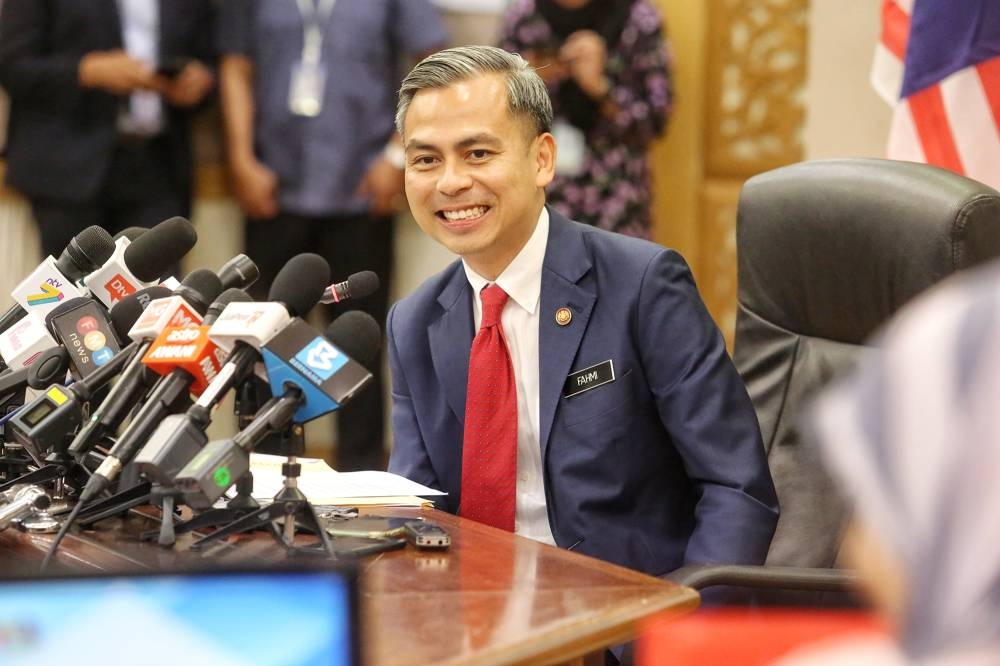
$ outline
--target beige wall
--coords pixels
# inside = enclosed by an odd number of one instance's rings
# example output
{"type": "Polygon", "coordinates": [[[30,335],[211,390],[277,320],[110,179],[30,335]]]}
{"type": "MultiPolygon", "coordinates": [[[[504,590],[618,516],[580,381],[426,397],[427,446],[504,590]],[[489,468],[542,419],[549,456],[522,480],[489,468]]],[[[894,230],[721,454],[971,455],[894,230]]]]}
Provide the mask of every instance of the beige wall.
{"type": "Polygon", "coordinates": [[[805,155],[807,159],[835,157],[883,157],[890,117],[890,108],[876,94],[868,81],[875,45],[879,35],[880,3],[875,0],[813,0],[810,7],[809,26],[810,31],[808,76],[806,90],[806,105],[808,110],[804,132],[805,155]]]}

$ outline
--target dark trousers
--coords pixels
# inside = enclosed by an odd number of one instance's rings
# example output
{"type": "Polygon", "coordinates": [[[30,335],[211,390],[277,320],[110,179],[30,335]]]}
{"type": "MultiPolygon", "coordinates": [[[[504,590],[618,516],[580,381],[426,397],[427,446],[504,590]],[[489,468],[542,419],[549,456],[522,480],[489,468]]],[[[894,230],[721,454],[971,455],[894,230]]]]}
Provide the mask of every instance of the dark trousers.
{"type": "Polygon", "coordinates": [[[36,198],[31,199],[32,211],[40,232],[43,255],[58,256],[76,234],[91,225],[102,226],[113,234],[131,226],[150,227],[172,216],[188,216],[190,212],[189,194],[186,187],[177,182],[168,143],[162,136],[148,141],[118,145],[99,194],[94,200],[85,202],[67,202],[36,198]]]}
{"type": "MultiPolygon", "coordinates": [[[[246,253],[259,265],[261,276],[251,292],[256,299],[265,299],[270,285],[280,268],[294,255],[305,252],[313,252],[325,258],[330,265],[332,282],[345,281],[351,273],[366,270],[374,271],[382,283],[376,293],[366,298],[335,305],[319,305],[327,323],[345,310],[358,309],[371,314],[383,329],[386,320],[392,259],[392,218],[365,215],[347,216],[307,217],[283,213],[270,220],[246,221],[246,253]]],[[[370,370],[374,376],[374,382],[338,411],[337,450],[334,466],[338,471],[347,471],[383,469],[384,396],[380,358],[370,370]]]]}

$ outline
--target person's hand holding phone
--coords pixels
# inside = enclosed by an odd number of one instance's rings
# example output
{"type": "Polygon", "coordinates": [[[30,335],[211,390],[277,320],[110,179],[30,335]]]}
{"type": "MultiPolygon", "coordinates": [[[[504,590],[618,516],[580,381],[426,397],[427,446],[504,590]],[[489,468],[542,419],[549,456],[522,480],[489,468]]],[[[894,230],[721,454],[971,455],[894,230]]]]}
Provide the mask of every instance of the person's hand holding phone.
{"type": "Polygon", "coordinates": [[[105,51],[94,51],[84,55],[78,65],[78,80],[81,87],[102,90],[117,95],[127,95],[138,90],[159,88],[159,82],[152,68],[145,63],[130,56],[123,49],[105,51]]]}
{"type": "Polygon", "coordinates": [[[201,63],[195,60],[191,60],[184,64],[174,76],[170,76],[173,70],[166,70],[156,75],[157,88],[167,102],[174,106],[185,108],[194,106],[203,100],[214,84],[214,77],[209,69],[201,63]]]}

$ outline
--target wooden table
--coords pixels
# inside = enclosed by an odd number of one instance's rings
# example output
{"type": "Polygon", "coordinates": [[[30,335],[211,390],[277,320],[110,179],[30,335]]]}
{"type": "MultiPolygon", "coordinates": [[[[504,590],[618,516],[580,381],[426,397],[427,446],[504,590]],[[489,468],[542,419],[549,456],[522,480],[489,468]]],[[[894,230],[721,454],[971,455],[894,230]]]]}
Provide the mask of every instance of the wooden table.
{"type": "MultiPolygon", "coordinates": [[[[697,607],[698,595],[692,590],[572,552],[558,549],[431,509],[371,509],[381,515],[408,516],[421,515],[444,526],[452,536],[452,548],[441,553],[410,548],[360,559],[364,661],[371,666],[422,664],[545,664],[579,660],[609,646],[634,638],[638,621],[664,611],[685,612],[697,607]]],[[[110,570],[172,567],[205,557],[231,562],[284,557],[281,547],[262,533],[238,537],[203,554],[186,549],[192,537],[182,537],[173,550],[137,541],[136,533],[149,527],[149,520],[138,515],[123,521],[106,521],[95,530],[67,536],[55,561],[62,568],[110,570]]],[[[12,529],[0,533],[0,568],[36,567],[53,538],[49,535],[29,535],[12,529]]]]}

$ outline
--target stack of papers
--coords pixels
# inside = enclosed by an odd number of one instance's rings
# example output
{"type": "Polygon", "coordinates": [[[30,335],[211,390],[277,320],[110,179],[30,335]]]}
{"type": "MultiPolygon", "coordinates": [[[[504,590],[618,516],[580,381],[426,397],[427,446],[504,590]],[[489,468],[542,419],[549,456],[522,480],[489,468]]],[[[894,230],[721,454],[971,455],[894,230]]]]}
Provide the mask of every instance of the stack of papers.
{"type": "MultiPolygon", "coordinates": [[[[431,503],[426,497],[440,496],[447,494],[414,482],[398,475],[379,471],[368,471],[341,473],[334,470],[322,459],[300,458],[296,460],[301,466],[301,474],[298,478],[298,486],[313,505],[392,506],[424,506],[431,503]]],[[[253,497],[258,500],[270,500],[282,489],[284,478],[280,470],[287,459],[281,456],[251,453],[250,468],[254,478],[253,497]]]]}

